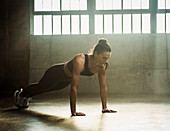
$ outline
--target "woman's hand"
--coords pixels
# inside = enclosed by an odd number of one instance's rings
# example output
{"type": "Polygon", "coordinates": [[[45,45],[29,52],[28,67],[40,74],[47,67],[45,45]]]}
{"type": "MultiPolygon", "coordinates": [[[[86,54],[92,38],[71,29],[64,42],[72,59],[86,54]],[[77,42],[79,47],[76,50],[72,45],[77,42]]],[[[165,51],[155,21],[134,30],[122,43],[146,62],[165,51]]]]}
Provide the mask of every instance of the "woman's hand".
{"type": "Polygon", "coordinates": [[[86,116],[84,113],[80,112],[75,112],[77,113],[73,113],[72,116],[86,116]]]}
{"type": "Polygon", "coordinates": [[[117,111],[109,109],[104,109],[103,108],[102,113],[117,113],[117,111]]]}

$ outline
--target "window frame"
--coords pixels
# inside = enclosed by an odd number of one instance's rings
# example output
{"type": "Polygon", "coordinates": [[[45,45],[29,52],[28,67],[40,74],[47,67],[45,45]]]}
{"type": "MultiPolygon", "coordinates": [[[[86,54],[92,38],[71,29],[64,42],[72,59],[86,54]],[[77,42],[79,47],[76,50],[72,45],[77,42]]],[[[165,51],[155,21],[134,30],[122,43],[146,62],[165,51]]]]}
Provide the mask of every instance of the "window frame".
{"type": "MultiPolygon", "coordinates": [[[[123,9],[123,0],[121,0],[121,9],[119,10],[96,10],[94,11],[94,15],[101,14],[103,14],[103,18],[105,14],[112,14],[112,20],[113,22],[114,18],[113,19],[114,15],[113,17],[114,14],[121,15],[122,17],[122,28],[121,28],[122,30],[120,34],[144,34],[146,33],[142,33],[142,18],[142,14],[147,14],[151,14],[152,10],[151,12],[151,4],[150,2],[153,0],[149,0],[149,5],[149,9],[123,9]],[[141,16],[141,31],[140,31],[141,33],[133,33],[133,22],[132,22],[133,20],[132,15],[135,14],[140,14],[141,16]],[[130,14],[131,16],[131,33],[123,33],[123,16],[125,14],[130,14]]],[[[114,28],[113,30],[114,26],[114,24],[112,21],[112,30],[112,35],[114,35],[114,28]]],[[[103,33],[104,31],[104,18],[103,20],[103,33]]],[[[150,33],[149,34],[153,31],[150,29],[150,33]]],[[[150,26],[151,24],[151,20],[150,21],[150,26]]],[[[151,19],[151,15],[150,15],[150,19],[151,19]]],[[[96,5],[95,3],[94,6],[96,5]]],[[[93,0],[95,1],[97,0],[93,0]]]]}
{"type": "MultiPolygon", "coordinates": [[[[103,18],[105,14],[112,14],[112,34],[108,34],[109,35],[114,35],[113,28],[114,27],[113,20],[114,20],[113,17],[114,14],[121,14],[122,16],[122,33],[120,34],[124,34],[123,31],[123,14],[131,14],[131,20],[132,22],[133,21],[132,16],[134,14],[141,14],[141,18],[142,16],[142,14],[150,14],[150,33],[148,34],[152,34],[157,33],[157,19],[156,17],[157,13],[164,13],[165,15],[165,34],[166,32],[166,13],[170,13],[170,9],[158,9],[158,0],[149,0],[149,9],[123,9],[123,0],[121,0],[121,9],[119,10],[96,10],[96,0],[87,0],[87,10],[83,10],[59,11],[35,11],[34,13],[34,0],[30,0],[30,34],[34,35],[34,15],[52,15],[52,23],[53,21],[53,15],[61,15],[61,18],[63,14],[64,15],[70,15],[70,18],[72,14],[73,15],[79,15],[80,18],[82,14],[83,15],[89,15],[89,34],[92,34],[98,35],[99,34],[95,34],[95,28],[94,23],[95,25],[95,18],[94,20],[95,15],[100,14],[104,15],[103,16],[103,18]]],[[[43,23],[43,16],[42,19],[42,31],[43,31],[41,35],[44,35],[43,23]]],[[[104,34],[104,18],[103,20],[103,34],[101,35],[108,35],[106,34],[104,34]]],[[[61,20],[61,35],[63,35],[62,32],[62,18],[61,20]]],[[[69,35],[75,35],[75,34],[71,34],[72,30],[70,25],[70,33],[69,35]]],[[[53,22],[52,25],[52,34],[50,35],[55,35],[57,34],[53,34],[53,22]]],[[[79,34],[76,34],[77,35],[85,35],[83,34],[81,34],[81,31],[79,31],[79,34]]],[[[137,33],[138,34],[144,34],[146,33],[142,33],[142,27],[141,28],[141,33],[137,33]]],[[[133,29],[132,29],[130,34],[137,34],[135,33],[133,33],[133,29]]],[[[132,28],[133,28],[133,24],[131,21],[131,29],[132,28]]],[[[81,23],[81,19],[79,19],[79,24],[81,23]]],[[[60,1],[60,8],[61,6],[61,0],[60,1]]],[[[70,20],[70,24],[71,24],[71,19],[70,20]]],[[[78,27],[81,28],[81,26],[78,27]]],[[[86,35],[88,35],[88,34],[84,34],[86,35]]],[[[142,23],[140,24],[142,25],[142,23]]]]}
{"type": "MultiPolygon", "coordinates": [[[[167,8],[163,9],[158,9],[158,0],[156,0],[155,4],[156,3],[155,7],[156,5],[157,9],[157,10],[155,15],[160,14],[165,14],[165,29],[164,33],[157,33],[157,27],[155,27],[155,33],[160,34],[170,34],[168,33],[167,33],[166,28],[166,24],[167,26],[166,21],[166,14],[169,13],[170,13],[170,9],[165,9],[167,8]]],[[[166,0],[165,1],[165,8],[166,6],[166,0]]],[[[155,20],[157,23],[156,19],[155,20]]]]}
{"type": "MultiPolygon", "coordinates": [[[[88,6],[87,4],[87,6],[87,10],[77,10],[61,11],[63,10],[57,11],[34,11],[34,0],[30,0],[30,6],[31,4],[30,13],[31,11],[30,15],[31,13],[30,18],[30,24],[31,26],[30,31],[33,36],[34,34],[34,15],[42,15],[42,34],[40,35],[44,35],[44,19],[43,15],[51,15],[52,21],[51,19],[52,23],[52,34],[50,35],[55,35],[57,34],[53,34],[53,16],[56,15],[60,15],[61,17],[61,35],[65,35],[66,34],[62,34],[62,16],[65,15],[70,15],[70,33],[69,35],[84,35],[84,34],[81,34],[81,31],[79,31],[79,34],[71,34],[72,31],[71,26],[71,15],[79,15],[79,26],[80,24],[79,28],[81,27],[80,22],[81,24],[81,18],[80,20],[81,15],[89,15],[88,6]]],[[[61,7],[61,0],[60,1],[60,9],[61,7]]],[[[87,3],[88,3],[89,0],[87,0],[87,3]]],[[[78,29],[80,30],[81,30],[82,29],[78,29]]],[[[86,35],[87,35],[86,33],[85,36],[86,35]]],[[[89,23],[90,25],[90,22],[89,23]]]]}

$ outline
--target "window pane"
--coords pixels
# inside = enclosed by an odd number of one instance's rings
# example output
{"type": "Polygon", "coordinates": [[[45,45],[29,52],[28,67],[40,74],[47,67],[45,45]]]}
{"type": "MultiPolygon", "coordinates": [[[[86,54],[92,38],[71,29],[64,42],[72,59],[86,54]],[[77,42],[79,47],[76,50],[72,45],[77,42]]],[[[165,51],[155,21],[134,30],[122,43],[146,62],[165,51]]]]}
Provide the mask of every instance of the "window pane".
{"type": "Polygon", "coordinates": [[[42,15],[34,15],[34,35],[42,35],[42,15]]]}
{"type": "Polygon", "coordinates": [[[114,33],[117,34],[122,33],[122,15],[114,15],[114,33]]]}
{"type": "Polygon", "coordinates": [[[167,13],[166,16],[166,33],[170,33],[170,13],[167,13]]]}
{"type": "Polygon", "coordinates": [[[103,34],[103,15],[95,15],[95,34],[103,34]]]}
{"type": "Polygon", "coordinates": [[[87,10],[87,0],[80,0],[80,10],[87,10]]]}
{"type": "Polygon", "coordinates": [[[104,0],[104,10],[112,10],[112,0],[104,0]]]}
{"type": "Polygon", "coordinates": [[[102,10],[103,8],[103,0],[96,0],[96,10],[102,10]]]}
{"type": "Polygon", "coordinates": [[[79,0],[70,0],[71,4],[71,8],[69,9],[74,10],[79,10],[79,0]]]}
{"type": "Polygon", "coordinates": [[[52,0],[52,11],[60,11],[60,0],[52,0]]]}
{"type": "Polygon", "coordinates": [[[142,14],[142,33],[150,33],[150,14],[142,14]]]}
{"type": "Polygon", "coordinates": [[[131,0],[123,0],[123,9],[131,9],[131,0]]]}
{"type": "Polygon", "coordinates": [[[132,0],[132,9],[141,9],[141,0],[132,0]]]}
{"type": "Polygon", "coordinates": [[[158,9],[170,9],[170,0],[158,0],[158,9]],[[166,2],[166,3],[165,4],[165,2],[166,2]],[[165,6],[166,6],[166,7],[165,8],[165,6]]]}
{"type": "Polygon", "coordinates": [[[70,34],[70,15],[63,15],[62,18],[62,34],[70,34]]]}
{"type": "Polygon", "coordinates": [[[141,33],[141,15],[139,14],[133,14],[133,33],[141,33]]]}
{"type": "Polygon", "coordinates": [[[166,9],[170,9],[170,0],[166,0],[166,9]]]}
{"type": "Polygon", "coordinates": [[[142,9],[149,9],[149,0],[142,0],[142,9]]]}
{"type": "Polygon", "coordinates": [[[81,34],[89,34],[89,15],[81,15],[81,34]]]}
{"type": "Polygon", "coordinates": [[[52,34],[52,16],[50,15],[44,15],[44,35],[48,35],[52,34]]]}
{"type": "Polygon", "coordinates": [[[43,0],[43,11],[51,11],[52,10],[51,5],[51,0],[43,0]]]}
{"type": "Polygon", "coordinates": [[[165,33],[165,14],[157,14],[157,33],[165,33]]]}
{"type": "Polygon", "coordinates": [[[158,0],[158,9],[165,9],[165,0],[158,0]]]}
{"type": "Polygon", "coordinates": [[[58,34],[56,35],[61,34],[61,16],[60,15],[58,16],[53,16],[53,34],[58,34]]]}
{"type": "Polygon", "coordinates": [[[107,34],[112,34],[112,15],[104,15],[104,33],[107,34]]]}
{"type": "Polygon", "coordinates": [[[131,15],[130,14],[127,14],[123,15],[123,33],[131,33],[131,15]]]}
{"type": "Polygon", "coordinates": [[[42,0],[34,0],[34,11],[42,11],[42,0]]]}
{"type": "Polygon", "coordinates": [[[69,6],[70,0],[62,0],[62,10],[69,10],[70,8],[70,4],[69,6]]]}
{"type": "Polygon", "coordinates": [[[62,10],[87,10],[87,0],[62,0],[62,10]]]}
{"type": "Polygon", "coordinates": [[[121,9],[121,0],[113,0],[113,9],[121,9]]]}
{"type": "Polygon", "coordinates": [[[71,16],[72,24],[71,22],[72,26],[72,34],[79,34],[79,15],[73,15],[71,16]]]}

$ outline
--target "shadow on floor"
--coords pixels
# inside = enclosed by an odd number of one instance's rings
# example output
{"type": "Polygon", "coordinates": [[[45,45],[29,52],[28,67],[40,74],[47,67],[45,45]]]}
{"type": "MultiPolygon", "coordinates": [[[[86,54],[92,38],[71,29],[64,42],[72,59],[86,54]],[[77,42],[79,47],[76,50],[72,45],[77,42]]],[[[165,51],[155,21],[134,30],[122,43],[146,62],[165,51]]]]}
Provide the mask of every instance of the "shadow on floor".
{"type": "Polygon", "coordinates": [[[6,118],[6,120],[10,119],[15,118],[18,122],[19,123],[23,124],[23,128],[25,123],[26,126],[27,123],[31,123],[35,124],[37,122],[42,124],[43,126],[41,127],[44,127],[44,125],[48,125],[48,127],[50,126],[60,128],[64,130],[66,130],[66,129],[78,131],[79,130],[75,125],[73,119],[72,121],[72,117],[68,118],[64,118],[52,115],[42,113],[30,110],[24,109],[19,109],[15,108],[11,109],[3,110],[2,113],[3,114],[1,118],[6,118]],[[23,119],[23,118],[25,118],[24,122],[23,119]],[[20,119],[17,119],[18,118],[20,119]]]}
{"type": "Polygon", "coordinates": [[[40,119],[38,120],[43,120],[45,122],[54,123],[54,124],[62,122],[63,122],[67,119],[59,117],[51,115],[41,113],[29,110],[17,109],[10,109],[2,111],[5,113],[13,113],[27,117],[32,117],[40,119]]]}

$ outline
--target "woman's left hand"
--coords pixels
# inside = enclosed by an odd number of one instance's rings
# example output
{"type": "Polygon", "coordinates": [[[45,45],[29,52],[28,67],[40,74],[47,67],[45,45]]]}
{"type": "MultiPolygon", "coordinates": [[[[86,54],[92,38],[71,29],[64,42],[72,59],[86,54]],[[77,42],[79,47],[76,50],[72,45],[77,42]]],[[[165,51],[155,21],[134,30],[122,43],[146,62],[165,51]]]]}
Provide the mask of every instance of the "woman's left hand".
{"type": "Polygon", "coordinates": [[[109,109],[104,109],[103,108],[102,113],[117,113],[117,111],[109,109]]]}

